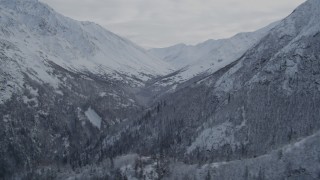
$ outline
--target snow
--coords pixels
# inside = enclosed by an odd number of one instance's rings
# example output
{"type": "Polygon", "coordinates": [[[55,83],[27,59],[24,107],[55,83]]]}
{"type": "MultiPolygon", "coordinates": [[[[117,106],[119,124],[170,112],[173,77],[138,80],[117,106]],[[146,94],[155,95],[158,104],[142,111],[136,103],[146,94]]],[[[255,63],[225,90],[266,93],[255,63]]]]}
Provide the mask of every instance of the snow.
{"type": "Polygon", "coordinates": [[[144,169],[143,172],[143,174],[146,180],[152,180],[157,179],[159,178],[157,173],[156,170],[156,164],[157,166],[156,161],[155,163],[147,165],[144,169]]]}
{"type": "Polygon", "coordinates": [[[104,97],[108,94],[105,92],[100,92],[99,95],[100,97],[104,97]]]}
{"type": "Polygon", "coordinates": [[[37,107],[38,107],[38,102],[37,98],[31,97],[33,98],[30,98],[26,96],[22,96],[23,102],[26,104],[30,105],[31,103],[35,104],[32,106],[37,107]]]}
{"type": "MultiPolygon", "coordinates": [[[[243,176],[243,175],[247,168],[251,174],[258,175],[259,171],[263,169],[267,179],[284,179],[281,177],[287,177],[288,166],[293,168],[291,169],[298,169],[302,167],[307,169],[308,174],[312,174],[318,177],[319,169],[318,155],[319,149],[319,141],[320,133],[316,132],[315,134],[301,139],[295,143],[289,144],[257,157],[247,158],[243,158],[239,160],[225,161],[210,163],[199,166],[199,164],[187,164],[179,162],[176,162],[169,167],[172,173],[170,180],[175,178],[184,177],[188,175],[195,178],[193,179],[205,179],[208,172],[211,172],[212,178],[215,179],[236,179],[243,176]],[[279,151],[282,155],[283,158],[279,159],[279,151]]],[[[304,178],[299,178],[302,176],[297,175],[296,179],[306,179],[304,178]]],[[[313,179],[310,175],[307,179],[313,179]]]]}
{"type": "Polygon", "coordinates": [[[198,148],[203,149],[209,151],[215,150],[224,145],[229,144],[233,150],[234,148],[240,144],[236,139],[236,135],[235,137],[236,132],[241,130],[242,128],[246,127],[247,120],[246,119],[246,115],[244,107],[242,107],[241,110],[243,120],[240,125],[235,125],[228,121],[216,126],[202,130],[201,132],[192,144],[187,148],[187,152],[188,154],[198,148]]]}
{"type": "Polygon", "coordinates": [[[206,129],[203,131],[201,133],[191,145],[192,146],[188,147],[187,152],[190,153],[198,147],[202,149],[203,148],[206,150],[210,151],[218,148],[226,144],[231,144],[229,145],[235,144],[235,140],[232,131],[232,124],[228,122],[227,122],[220,125],[216,126],[215,127],[206,129]]]}
{"type": "Polygon", "coordinates": [[[114,166],[118,168],[121,167],[128,165],[133,162],[138,158],[138,155],[136,154],[127,154],[125,155],[116,157],[114,160],[115,161],[114,166]]]}
{"type": "MultiPolygon", "coordinates": [[[[297,74],[299,70],[299,64],[301,64],[301,58],[306,55],[302,53],[309,47],[308,43],[301,42],[301,39],[311,37],[318,33],[319,33],[320,25],[319,16],[320,18],[320,4],[319,0],[308,0],[300,6],[289,16],[283,20],[270,32],[272,35],[276,35],[280,38],[285,37],[293,37],[287,45],[281,49],[270,59],[269,64],[265,67],[265,71],[273,73],[281,68],[285,68],[284,80],[282,86],[283,91],[284,89],[287,96],[294,92],[289,82],[297,78],[297,74]],[[282,65],[278,65],[274,63],[274,59],[280,58],[286,57],[282,65]],[[288,57],[287,59],[288,54],[293,54],[295,57],[288,57]]],[[[265,75],[257,74],[248,82],[251,83],[262,82],[267,79],[265,75]]],[[[257,50],[260,51],[265,51],[264,47],[262,47],[257,50]]]]}
{"type": "Polygon", "coordinates": [[[26,85],[26,89],[28,89],[29,93],[34,96],[36,97],[39,96],[38,91],[38,89],[34,89],[34,88],[28,85],[26,85]]]}
{"type": "Polygon", "coordinates": [[[21,92],[18,90],[20,90],[23,84],[23,76],[20,72],[18,65],[14,63],[8,59],[4,59],[8,57],[1,57],[0,70],[0,104],[2,104],[11,98],[12,95],[21,92]]]}
{"type": "Polygon", "coordinates": [[[2,118],[5,123],[9,122],[11,118],[10,119],[10,115],[4,115],[3,118],[2,118]]]}
{"type": "Polygon", "coordinates": [[[212,40],[207,41],[194,46],[189,45],[181,44],[166,48],[153,49],[149,50],[149,52],[162,59],[169,63],[177,69],[182,69],[182,71],[176,76],[173,79],[174,82],[182,82],[202,73],[213,73],[222,68],[228,65],[236,60],[242,56],[248,49],[254,45],[268,33],[278,22],[272,24],[255,32],[249,33],[241,33],[234,36],[228,39],[212,40]]]}
{"type": "Polygon", "coordinates": [[[242,66],[243,66],[241,61],[234,66],[227,72],[221,76],[218,80],[215,85],[216,90],[219,91],[230,92],[228,91],[232,90],[234,82],[234,79],[232,75],[238,71],[242,66]]]}
{"type": "MultiPolygon", "coordinates": [[[[6,88],[0,92],[0,104],[11,98],[12,93],[16,93],[20,90],[24,83],[22,72],[38,82],[49,85],[55,89],[57,93],[61,93],[59,86],[63,83],[53,72],[50,61],[68,70],[75,72],[89,72],[130,83],[133,86],[140,86],[144,84],[139,81],[136,81],[134,77],[146,81],[153,77],[167,74],[174,70],[170,65],[155,57],[133,43],[106,30],[94,23],[88,22],[81,22],[62,16],[46,5],[35,0],[1,0],[0,5],[1,9],[0,14],[0,41],[6,46],[0,49],[3,55],[14,60],[17,64],[9,65],[12,72],[8,72],[16,89],[10,88],[6,88]]],[[[5,69],[5,65],[1,65],[1,69],[5,69]]]]}
{"type": "Polygon", "coordinates": [[[69,148],[70,146],[70,145],[68,137],[63,137],[63,145],[65,148],[69,148]]]}
{"type": "Polygon", "coordinates": [[[121,138],[121,134],[119,133],[118,133],[114,136],[109,137],[105,139],[104,138],[103,145],[104,147],[108,146],[112,146],[113,145],[121,138]]]}
{"type": "Polygon", "coordinates": [[[307,142],[313,139],[318,139],[320,136],[320,131],[318,131],[312,135],[308,136],[304,138],[299,139],[298,141],[292,144],[286,145],[283,149],[285,153],[291,152],[297,149],[302,148],[304,147],[307,142]]]}
{"type": "Polygon", "coordinates": [[[102,120],[100,116],[90,107],[85,113],[85,114],[88,119],[92,124],[93,125],[99,129],[101,128],[101,122],[102,120]]]}

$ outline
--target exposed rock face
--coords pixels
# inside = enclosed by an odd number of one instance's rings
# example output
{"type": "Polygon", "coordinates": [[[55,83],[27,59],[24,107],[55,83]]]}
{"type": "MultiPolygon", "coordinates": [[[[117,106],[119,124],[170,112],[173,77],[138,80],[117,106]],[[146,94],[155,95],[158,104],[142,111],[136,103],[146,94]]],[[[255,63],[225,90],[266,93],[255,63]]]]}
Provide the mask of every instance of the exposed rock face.
{"type": "Polygon", "coordinates": [[[79,166],[78,160],[88,161],[89,157],[81,155],[99,140],[101,134],[111,127],[134,116],[143,109],[143,99],[139,99],[135,94],[138,89],[144,86],[147,80],[167,73],[171,71],[167,64],[150,55],[144,50],[131,42],[112,33],[93,23],[75,21],[58,14],[48,6],[35,0],[0,0],[0,108],[1,126],[0,131],[1,137],[0,153],[0,177],[25,170],[31,170],[36,167],[54,164],[70,164],[74,166],[79,166]]]}
{"type": "MultiPolygon", "coordinates": [[[[319,148],[320,112],[320,62],[320,0],[309,0],[296,9],[291,15],[279,22],[241,56],[220,69],[211,73],[207,72],[179,84],[179,88],[170,91],[172,84],[161,85],[163,79],[177,74],[181,71],[162,77],[155,78],[169,70],[165,67],[163,72],[150,73],[153,68],[141,72],[136,69],[132,73],[112,67],[110,73],[103,65],[98,73],[95,68],[84,70],[73,66],[76,58],[71,63],[54,61],[53,54],[45,51],[38,46],[41,52],[34,59],[35,52],[23,49],[20,41],[16,43],[6,28],[13,27],[15,34],[31,27],[19,29],[12,25],[16,17],[15,12],[21,12],[19,8],[3,11],[0,21],[6,22],[1,27],[0,71],[1,77],[0,128],[1,139],[0,154],[0,177],[6,177],[52,179],[81,178],[85,179],[104,178],[115,179],[120,178],[144,179],[307,179],[318,179],[320,174],[319,148]],[[143,102],[154,103],[145,110],[143,102]],[[26,59],[36,63],[30,65],[26,59]]],[[[39,3],[35,1],[17,1],[0,1],[7,7],[11,7],[13,2],[20,4],[39,3]]],[[[39,38],[41,33],[59,33],[49,28],[45,31],[29,31],[39,38]]],[[[48,7],[45,12],[53,12],[48,7]]],[[[80,27],[87,26],[80,22],[80,27]]],[[[44,37],[56,36],[51,34],[44,37]]],[[[67,19],[70,23],[75,21],[67,19]]],[[[89,52],[98,50],[94,48],[89,52]]]]}
{"type": "MultiPolygon", "coordinates": [[[[320,127],[319,118],[319,91],[318,80],[320,47],[319,40],[320,24],[317,17],[320,16],[319,1],[312,0],[306,2],[298,8],[289,16],[278,24],[257,44],[246,52],[240,59],[211,75],[201,79],[197,78],[195,82],[171,94],[167,94],[161,99],[161,103],[157,104],[142,118],[138,122],[137,129],[130,127],[131,133],[120,138],[119,143],[125,143],[126,139],[131,139],[127,142],[136,142],[130,150],[134,149],[141,153],[163,153],[170,157],[189,163],[203,163],[242,160],[252,158],[263,156],[306,137],[318,132],[320,127]]],[[[319,170],[314,171],[314,167],[320,166],[316,160],[300,166],[310,175],[299,173],[291,179],[298,178],[305,179],[318,177],[319,170]]],[[[264,168],[268,161],[263,158],[254,161],[255,165],[264,168]]],[[[266,174],[267,179],[284,178],[286,174],[266,174]]],[[[297,158],[287,156],[288,163],[297,164],[297,158]]],[[[215,177],[226,177],[218,168],[215,177]]],[[[275,167],[283,170],[281,162],[277,162],[275,167]]],[[[314,144],[312,151],[317,152],[318,145],[314,144]]],[[[223,171],[225,172],[231,171],[231,166],[223,171]]],[[[300,151],[302,157],[305,154],[300,151]]]]}

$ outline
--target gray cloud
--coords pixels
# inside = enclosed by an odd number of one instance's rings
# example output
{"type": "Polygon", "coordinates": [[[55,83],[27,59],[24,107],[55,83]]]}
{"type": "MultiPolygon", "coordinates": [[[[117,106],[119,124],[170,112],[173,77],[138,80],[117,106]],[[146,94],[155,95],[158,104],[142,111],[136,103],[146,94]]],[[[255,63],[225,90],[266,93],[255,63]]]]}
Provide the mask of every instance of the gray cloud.
{"type": "Polygon", "coordinates": [[[239,32],[253,31],[265,26],[274,21],[279,20],[290,14],[295,8],[305,0],[227,0],[39,0],[48,4],[57,11],[69,17],[79,20],[84,20],[96,22],[111,31],[125,37],[142,46],[147,48],[154,47],[164,47],[178,43],[195,44],[210,39],[227,38],[239,32]]]}

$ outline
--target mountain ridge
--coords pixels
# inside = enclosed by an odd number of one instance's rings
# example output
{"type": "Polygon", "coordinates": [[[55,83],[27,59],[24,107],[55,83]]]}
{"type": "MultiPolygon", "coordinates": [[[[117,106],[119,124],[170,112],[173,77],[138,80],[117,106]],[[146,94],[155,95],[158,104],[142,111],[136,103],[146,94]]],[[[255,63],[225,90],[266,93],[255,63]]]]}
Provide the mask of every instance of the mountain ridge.
{"type": "Polygon", "coordinates": [[[158,57],[163,59],[170,64],[171,63],[176,69],[180,69],[180,73],[179,73],[174,77],[170,77],[173,84],[179,82],[184,82],[196,76],[203,74],[208,74],[213,73],[219,69],[231,63],[241,57],[249,48],[253,46],[261,40],[278,22],[274,22],[269,25],[254,32],[244,33],[239,33],[232,37],[231,38],[215,40],[208,40],[193,46],[189,45],[178,44],[171,47],[154,49],[148,51],[158,57]]]}
{"type": "MultiPolygon", "coordinates": [[[[161,76],[147,73],[145,80],[133,77],[128,73],[116,72],[122,79],[114,79],[113,74],[97,73],[93,71],[83,71],[71,70],[62,64],[55,64],[49,52],[44,51],[40,57],[25,53],[34,48],[33,43],[42,42],[29,40],[29,47],[15,41],[20,39],[6,37],[7,26],[13,21],[5,21],[3,17],[15,17],[10,12],[0,11],[8,15],[0,18],[0,25],[4,31],[0,31],[0,95],[19,89],[18,93],[14,93],[0,104],[0,135],[0,176],[9,179],[77,179],[178,179],[269,180],[277,179],[300,180],[318,179],[320,172],[319,150],[320,146],[318,139],[320,127],[319,115],[320,97],[320,36],[319,15],[320,1],[310,0],[301,5],[290,15],[270,29],[251,46],[246,48],[220,68],[191,76],[185,81],[175,81],[174,77],[178,77],[183,70],[173,71],[169,75],[161,76]],[[35,67],[24,67],[26,59],[32,61],[37,57],[35,67]],[[50,84],[34,78],[49,76],[53,82],[50,84]],[[138,98],[145,98],[148,103],[140,103],[138,98]]],[[[45,23],[42,29],[35,25],[36,30],[27,33],[44,34],[51,37],[56,31],[45,23]]],[[[91,40],[97,44],[101,43],[88,33],[84,39],[91,40]]],[[[13,31],[14,35],[24,34],[25,27],[13,31]]],[[[63,38],[57,39],[53,38],[49,43],[64,42],[63,38]]],[[[85,27],[87,23],[81,23],[84,31],[93,32],[85,27]]],[[[36,18],[27,22],[34,22],[38,22],[36,18]]],[[[90,46],[86,51],[91,52],[90,46]]],[[[56,48],[47,48],[52,51],[56,48]]]]}
{"type": "MultiPolygon", "coordinates": [[[[139,47],[128,40],[118,36],[93,23],[75,21],[56,13],[54,10],[38,1],[9,1],[5,0],[1,2],[7,10],[11,9],[17,12],[15,19],[20,19],[17,26],[22,31],[28,32],[31,37],[36,36],[33,40],[38,41],[37,43],[44,45],[46,51],[59,51],[53,54],[62,54],[64,55],[63,59],[70,59],[68,60],[79,59],[71,64],[67,62],[55,58],[55,63],[64,66],[75,66],[80,63],[80,67],[72,67],[75,68],[81,68],[81,66],[87,66],[86,68],[92,71],[96,70],[95,63],[109,67],[115,70],[127,72],[136,76],[140,76],[140,75],[123,67],[130,66],[138,71],[156,75],[165,73],[169,70],[168,66],[157,59],[149,55],[140,47],[139,47]],[[44,38],[44,35],[50,36],[46,40],[49,45],[44,44],[36,39],[39,38],[44,38]],[[63,51],[61,46],[71,47],[72,53],[67,53],[63,51]],[[123,47],[122,49],[132,54],[128,57],[125,53],[117,51],[123,47]],[[89,63],[81,62],[82,59],[89,62],[91,61],[94,63],[89,63]],[[60,44],[51,44],[52,41],[56,41],[60,44]],[[59,42],[59,38],[67,41],[64,42],[59,42]],[[107,60],[98,60],[103,58],[107,60]],[[104,52],[100,53],[102,49],[104,52]]],[[[7,22],[11,24],[15,22],[7,22]]]]}
{"type": "MultiPolygon", "coordinates": [[[[117,141],[103,145],[108,149],[119,147],[126,152],[118,153],[120,157],[133,151],[144,155],[148,154],[163,157],[163,167],[167,171],[171,171],[163,179],[238,179],[242,180],[251,179],[319,179],[319,160],[310,157],[318,156],[319,145],[314,137],[318,136],[320,127],[319,120],[319,70],[320,48],[319,41],[320,23],[318,19],[320,6],[319,1],[310,0],[300,6],[290,15],[281,21],[258,42],[244,53],[239,59],[204,78],[194,77],[191,83],[182,83],[183,87],[164,95],[155,102],[147,112],[139,118],[121,136],[106,136],[104,142],[109,142],[116,137],[117,141]],[[308,140],[313,139],[311,143],[303,143],[308,140]]],[[[121,171],[129,177],[137,177],[127,171],[121,171]]],[[[161,161],[161,157],[154,162],[161,161]]]]}

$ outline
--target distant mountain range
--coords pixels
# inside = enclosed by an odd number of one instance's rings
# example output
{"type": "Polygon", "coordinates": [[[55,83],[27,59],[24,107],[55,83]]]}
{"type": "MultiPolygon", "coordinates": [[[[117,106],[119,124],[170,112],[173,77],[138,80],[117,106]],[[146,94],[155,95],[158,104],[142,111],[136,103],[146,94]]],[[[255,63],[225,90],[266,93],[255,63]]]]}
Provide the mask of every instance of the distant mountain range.
{"type": "Polygon", "coordinates": [[[320,0],[308,0],[287,17],[255,32],[238,34],[228,39],[212,40],[193,46],[181,44],[171,47],[147,51],[131,42],[110,32],[91,22],[79,22],[60,15],[48,6],[36,0],[0,0],[0,169],[0,179],[171,179],[272,180],[277,179],[300,180],[320,179],[320,123],[319,119],[320,115],[320,0]]]}
{"type": "Polygon", "coordinates": [[[245,33],[240,33],[228,39],[212,40],[208,40],[202,43],[193,46],[191,45],[179,44],[171,47],[163,48],[157,48],[149,50],[150,53],[162,59],[170,64],[177,69],[182,69],[180,73],[176,75],[176,79],[181,81],[185,81],[197,75],[206,73],[207,74],[213,73],[222,68],[235,61],[239,58],[250,48],[260,41],[278,22],[275,22],[255,32],[245,33]]]}

